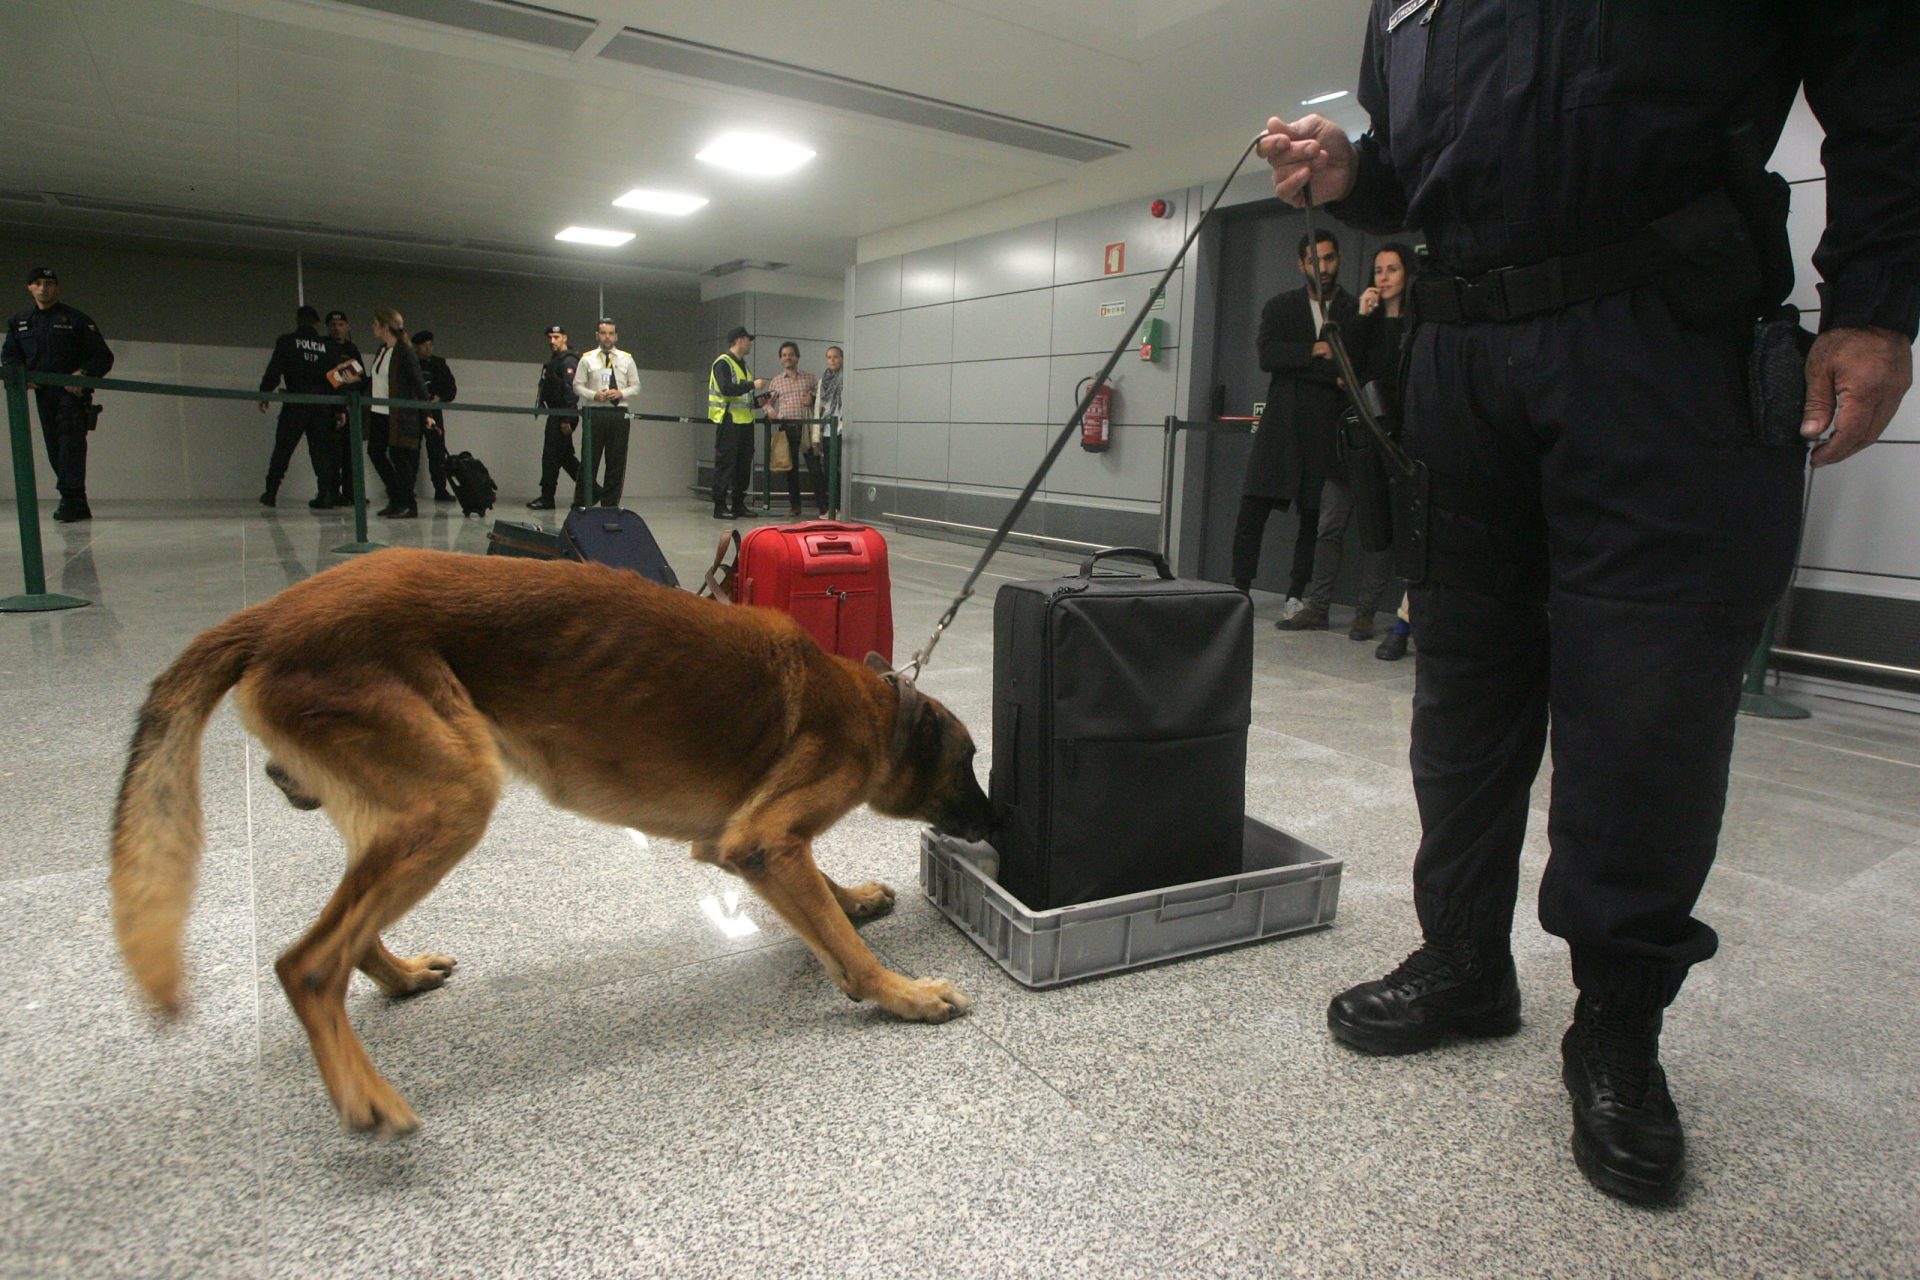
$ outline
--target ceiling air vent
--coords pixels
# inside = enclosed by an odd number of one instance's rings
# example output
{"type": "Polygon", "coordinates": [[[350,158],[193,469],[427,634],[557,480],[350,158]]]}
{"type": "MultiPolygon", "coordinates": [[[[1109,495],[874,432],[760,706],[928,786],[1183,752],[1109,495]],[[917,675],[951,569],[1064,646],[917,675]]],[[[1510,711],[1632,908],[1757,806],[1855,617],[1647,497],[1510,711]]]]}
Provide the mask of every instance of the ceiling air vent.
{"type": "Polygon", "coordinates": [[[695,80],[768,93],[822,107],[936,130],[941,132],[1079,162],[1093,161],[1128,150],[1123,144],[845,77],[775,65],[708,45],[628,27],[603,49],[599,57],[695,80]]]}
{"type": "Polygon", "coordinates": [[[539,46],[572,54],[597,29],[594,21],[513,0],[332,0],[333,3],[539,46]]]}

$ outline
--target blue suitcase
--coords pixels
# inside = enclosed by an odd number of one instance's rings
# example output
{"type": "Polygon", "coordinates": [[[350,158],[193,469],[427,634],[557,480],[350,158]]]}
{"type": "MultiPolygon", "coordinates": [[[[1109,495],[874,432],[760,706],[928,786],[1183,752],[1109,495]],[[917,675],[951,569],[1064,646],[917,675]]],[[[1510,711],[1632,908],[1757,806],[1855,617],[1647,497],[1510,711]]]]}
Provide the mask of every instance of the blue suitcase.
{"type": "Polygon", "coordinates": [[[679,580],[644,520],[638,514],[622,509],[594,507],[574,510],[566,517],[561,535],[569,553],[579,560],[630,569],[653,581],[669,587],[679,587],[679,580]]]}

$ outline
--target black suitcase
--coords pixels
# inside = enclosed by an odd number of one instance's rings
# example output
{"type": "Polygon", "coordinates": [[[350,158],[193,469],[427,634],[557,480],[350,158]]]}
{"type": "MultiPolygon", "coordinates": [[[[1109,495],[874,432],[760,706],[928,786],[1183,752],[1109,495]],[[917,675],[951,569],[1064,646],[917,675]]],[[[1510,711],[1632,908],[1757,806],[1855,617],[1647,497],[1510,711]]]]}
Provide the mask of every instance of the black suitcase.
{"type": "Polygon", "coordinates": [[[448,485],[460,505],[463,515],[483,516],[495,502],[497,487],[484,464],[470,453],[463,451],[448,458],[446,476],[448,485]]]}
{"type": "Polygon", "coordinates": [[[489,532],[487,554],[551,560],[573,558],[560,533],[537,524],[502,520],[496,520],[489,532]]]}
{"type": "Polygon", "coordinates": [[[1252,607],[1246,596],[1226,585],[1175,579],[1163,558],[1148,550],[1117,549],[1088,556],[1076,576],[1003,585],[995,599],[992,797],[1007,821],[997,836],[1000,886],[1038,911],[1240,873],[1252,681],[1252,607]],[[1094,574],[1095,564],[1114,555],[1149,560],[1157,576],[1094,574]]]}
{"type": "Polygon", "coordinates": [[[679,587],[679,581],[644,520],[632,511],[603,507],[574,509],[565,519],[562,536],[571,555],[580,560],[631,569],[651,580],[670,587],[679,587]]]}

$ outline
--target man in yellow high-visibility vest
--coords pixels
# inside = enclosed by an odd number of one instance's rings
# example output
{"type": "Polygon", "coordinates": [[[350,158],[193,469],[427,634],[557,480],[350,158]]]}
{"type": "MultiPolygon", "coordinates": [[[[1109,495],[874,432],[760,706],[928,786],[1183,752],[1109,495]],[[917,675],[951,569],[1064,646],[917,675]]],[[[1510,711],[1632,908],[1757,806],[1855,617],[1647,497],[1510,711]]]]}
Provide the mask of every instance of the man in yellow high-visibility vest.
{"type": "Polygon", "coordinates": [[[767,379],[753,377],[744,362],[755,336],[743,327],[736,327],[728,334],[728,348],[712,363],[709,380],[709,420],[716,424],[715,463],[712,490],[714,519],[755,517],[759,512],[745,506],[745,496],[750,483],[754,447],[752,432],[755,392],[767,389],[767,379]]]}

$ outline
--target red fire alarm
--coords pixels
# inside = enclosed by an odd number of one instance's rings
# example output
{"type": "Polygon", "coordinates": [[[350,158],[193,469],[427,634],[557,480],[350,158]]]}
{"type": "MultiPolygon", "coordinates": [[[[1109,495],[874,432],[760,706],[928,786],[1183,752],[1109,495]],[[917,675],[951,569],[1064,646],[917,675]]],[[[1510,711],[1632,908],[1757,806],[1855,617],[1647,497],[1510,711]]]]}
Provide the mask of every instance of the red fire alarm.
{"type": "Polygon", "coordinates": [[[1150,206],[1150,215],[1157,219],[1170,217],[1172,212],[1172,205],[1166,199],[1155,199],[1150,206]]]}

